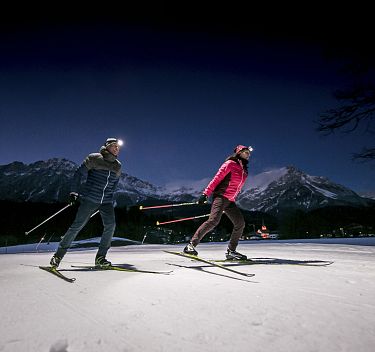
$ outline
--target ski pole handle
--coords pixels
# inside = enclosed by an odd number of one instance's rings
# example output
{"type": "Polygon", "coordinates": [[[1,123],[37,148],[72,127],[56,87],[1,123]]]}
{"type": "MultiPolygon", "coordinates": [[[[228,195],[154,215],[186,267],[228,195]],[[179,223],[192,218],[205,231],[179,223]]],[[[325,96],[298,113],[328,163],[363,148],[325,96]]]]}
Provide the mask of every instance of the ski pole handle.
{"type": "Polygon", "coordinates": [[[66,209],[72,205],[70,203],[63,208],[59,210],[59,211],[52,215],[41,223],[36,226],[29,231],[27,231],[26,230],[25,235],[27,235],[45,223],[66,209]]]}
{"type": "Polygon", "coordinates": [[[196,205],[199,203],[195,202],[185,202],[187,203],[171,204],[161,205],[157,206],[153,206],[145,207],[141,205],[140,207],[139,205],[139,210],[157,209],[161,208],[178,207],[183,206],[196,205]]]}
{"type": "Polygon", "coordinates": [[[166,224],[179,222],[184,221],[191,220],[204,217],[207,217],[211,214],[207,214],[203,215],[197,216],[185,218],[174,220],[163,222],[161,222],[157,221],[156,223],[157,227],[158,225],[162,225],[166,224]]]}

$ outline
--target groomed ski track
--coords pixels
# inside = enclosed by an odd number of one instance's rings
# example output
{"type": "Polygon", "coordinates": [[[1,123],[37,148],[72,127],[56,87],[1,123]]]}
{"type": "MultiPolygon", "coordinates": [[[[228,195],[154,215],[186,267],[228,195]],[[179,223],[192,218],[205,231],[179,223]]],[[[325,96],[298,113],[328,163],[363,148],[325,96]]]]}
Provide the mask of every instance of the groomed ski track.
{"type": "MultiPolygon", "coordinates": [[[[351,351],[372,352],[375,345],[375,238],[365,246],[354,241],[343,244],[323,240],[311,243],[272,241],[240,242],[239,250],[250,257],[292,260],[312,260],[333,261],[332,265],[325,267],[315,267],[292,265],[247,265],[234,267],[244,272],[255,273],[256,277],[242,277],[220,269],[163,252],[167,250],[180,251],[184,245],[153,245],[113,247],[107,257],[115,264],[126,264],[139,270],[174,271],[169,275],[156,275],[141,273],[110,271],[76,271],[70,265],[92,265],[96,250],[73,251],[68,253],[59,269],[68,276],[76,278],[75,284],[70,284],[39,269],[38,265],[47,265],[53,252],[8,254],[0,255],[0,309],[2,317],[0,324],[0,351],[52,351],[56,352],[95,351],[213,351],[283,351],[287,352],[314,351],[351,351]]],[[[227,243],[211,243],[198,246],[199,254],[204,259],[223,259],[227,243]]]]}

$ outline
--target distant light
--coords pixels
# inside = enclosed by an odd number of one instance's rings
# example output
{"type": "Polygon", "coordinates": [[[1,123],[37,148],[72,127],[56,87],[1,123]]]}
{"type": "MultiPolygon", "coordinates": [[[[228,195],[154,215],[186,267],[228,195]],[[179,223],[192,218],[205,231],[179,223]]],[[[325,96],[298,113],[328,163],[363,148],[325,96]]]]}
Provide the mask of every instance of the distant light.
{"type": "Polygon", "coordinates": [[[117,142],[118,146],[120,146],[120,147],[125,143],[120,139],[118,139],[117,142]]]}

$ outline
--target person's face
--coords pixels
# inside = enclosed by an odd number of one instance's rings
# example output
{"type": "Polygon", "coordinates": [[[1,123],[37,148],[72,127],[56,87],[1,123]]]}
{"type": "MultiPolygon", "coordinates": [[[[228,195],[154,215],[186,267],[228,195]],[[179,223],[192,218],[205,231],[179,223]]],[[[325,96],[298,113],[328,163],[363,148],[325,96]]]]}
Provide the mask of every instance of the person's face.
{"type": "Polygon", "coordinates": [[[120,147],[117,143],[113,143],[108,146],[107,147],[108,151],[115,156],[119,156],[118,155],[120,151],[120,147]]]}
{"type": "Polygon", "coordinates": [[[250,156],[250,151],[248,149],[244,149],[244,150],[240,152],[240,157],[244,159],[248,160],[250,156]]]}

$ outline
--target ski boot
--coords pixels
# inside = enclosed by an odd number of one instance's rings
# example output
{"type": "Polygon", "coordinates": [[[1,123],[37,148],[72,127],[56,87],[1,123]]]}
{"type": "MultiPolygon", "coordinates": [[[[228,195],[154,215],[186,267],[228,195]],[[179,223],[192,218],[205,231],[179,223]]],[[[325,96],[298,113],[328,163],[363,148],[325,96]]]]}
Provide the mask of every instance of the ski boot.
{"type": "Polygon", "coordinates": [[[95,259],[95,265],[96,267],[103,268],[107,267],[112,266],[112,263],[105,258],[105,256],[101,255],[97,255],[95,259]]]}
{"type": "Polygon", "coordinates": [[[53,255],[50,261],[50,263],[51,267],[56,268],[58,267],[62,259],[61,257],[60,257],[55,254],[56,255],[53,255]]]}
{"type": "Polygon", "coordinates": [[[198,253],[195,249],[194,245],[191,242],[187,244],[183,251],[185,253],[191,255],[197,256],[198,254],[198,253]]]}
{"type": "Polygon", "coordinates": [[[233,251],[228,248],[226,254],[226,259],[229,260],[248,260],[246,255],[244,255],[236,251],[233,251]]]}

